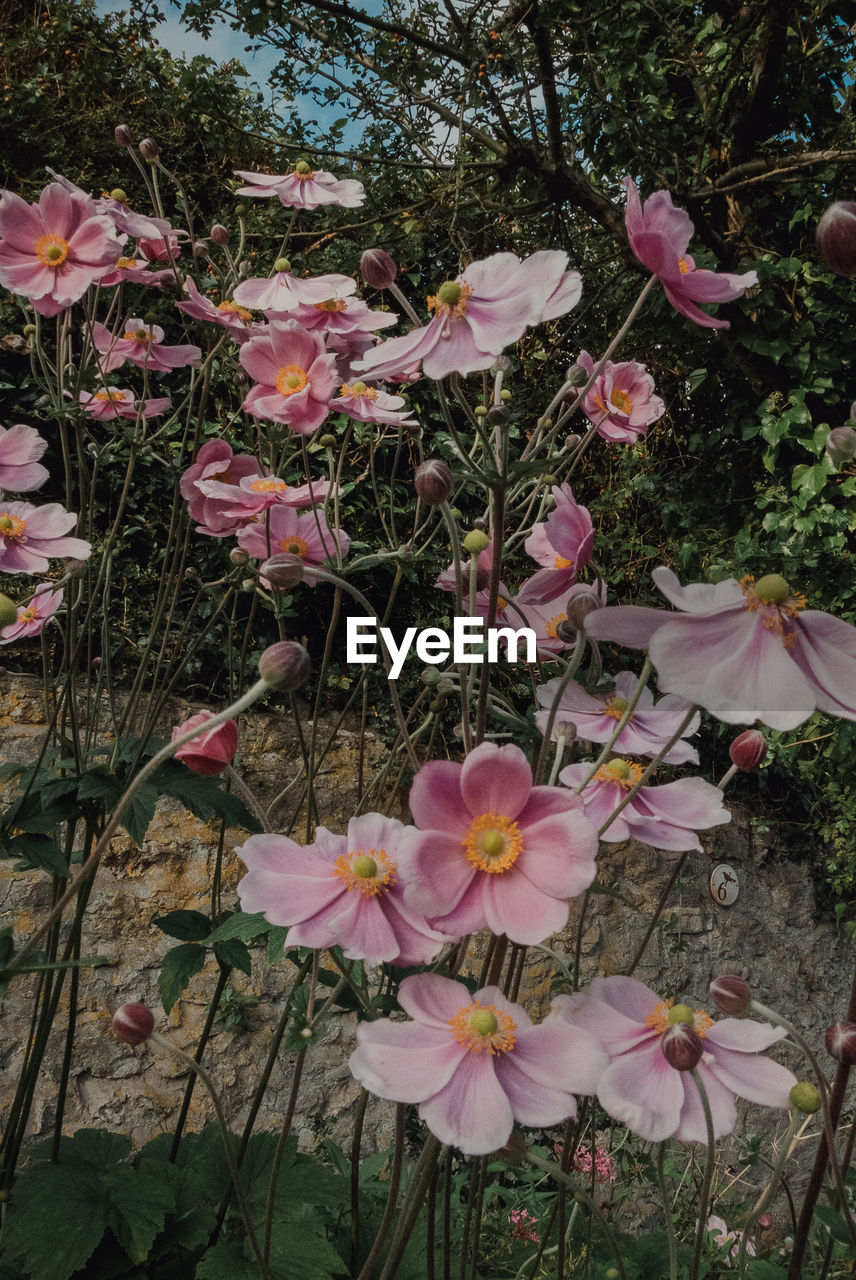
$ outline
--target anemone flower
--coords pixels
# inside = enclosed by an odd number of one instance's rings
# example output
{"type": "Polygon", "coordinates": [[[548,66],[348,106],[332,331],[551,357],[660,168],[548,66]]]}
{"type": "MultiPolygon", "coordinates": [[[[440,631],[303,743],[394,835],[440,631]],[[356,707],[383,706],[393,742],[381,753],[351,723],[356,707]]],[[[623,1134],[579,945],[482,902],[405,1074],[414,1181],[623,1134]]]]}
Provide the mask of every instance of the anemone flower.
{"type": "Polygon", "coordinates": [[[245,477],[256,477],[260,474],[257,460],[252,455],[236,455],[229,444],[222,440],[209,440],[200,449],[194,461],[180,477],[180,495],[188,502],[191,518],[197,522],[197,531],[213,537],[227,537],[239,527],[243,518],[223,511],[223,503],[209,497],[198,486],[200,482],[213,481],[233,488],[245,477]]]}
{"type": "Polygon", "coordinates": [[[244,410],[258,418],[284,423],[297,433],[310,435],[328,415],[337,380],[335,357],[327,352],[321,337],[306,330],[294,320],[271,321],[266,333],[242,345],[239,354],[240,362],[257,384],[247,394],[243,403],[244,410]]]}
{"type": "Polygon", "coordinates": [[[236,175],[249,184],[238,189],[235,195],[254,198],[266,198],[277,197],[284,207],[312,210],[324,205],[335,205],[348,208],[359,207],[365,201],[365,189],[359,181],[351,179],[336,179],[333,174],[323,170],[313,170],[306,161],[298,161],[293,171],[285,175],[276,175],[245,171],[235,171],[236,175]]]}
{"type": "Polygon", "coordinates": [[[36,587],[32,596],[27,604],[18,607],[16,621],[0,629],[0,644],[9,644],[22,639],[38,636],[51,618],[57,611],[64,597],[64,590],[52,590],[52,583],[43,583],[36,587]]]}
{"type": "Polygon", "coordinates": [[[235,720],[227,720],[207,730],[203,727],[213,718],[213,712],[202,710],[172,729],[173,742],[197,726],[201,732],[193,739],[175,751],[175,758],[183,763],[193,772],[203,776],[214,776],[220,774],[233,760],[237,750],[238,740],[238,728],[235,720]]]}
{"type": "Polygon", "coordinates": [[[184,286],[188,299],[175,303],[177,308],[196,319],[210,322],[226,328],[231,338],[239,344],[264,333],[266,326],[262,324],[253,322],[252,311],[232,300],[224,300],[216,305],[200,293],[193,280],[188,276],[184,286]]]}
{"type": "Polygon", "coordinates": [[[699,309],[694,303],[726,302],[738,298],[751,286],[757,284],[757,274],[754,270],[743,274],[721,273],[696,267],[694,260],[686,251],[694,230],[694,225],[686,212],[673,206],[671,195],[664,191],[658,191],[647,198],[643,207],[636,184],[627,175],[624,180],[627,193],[626,226],[631,248],[638,259],[659,279],[670,302],[678,312],[701,326],[712,328],[728,328],[729,322],[715,318],[699,309]]]}
{"type": "Polygon", "coordinates": [[[592,1094],[608,1059],[593,1036],[552,1018],[535,1026],[521,1005],[508,1001],[498,987],[486,987],[473,994],[462,984],[436,974],[424,973],[405,978],[399,989],[399,1004],[413,1020],[405,1023],[382,1019],[358,1024],[358,1047],[348,1060],[351,1073],[368,1091],[391,1101],[419,1104],[419,1115],[435,1138],[472,1156],[489,1154],[508,1142],[514,1122],[542,1129],[577,1115],[575,1094],[592,1094]]]}
{"type": "Polygon", "coordinates": [[[9,428],[0,427],[0,491],[9,490],[16,492],[30,491],[41,487],[49,477],[49,471],[38,461],[47,449],[47,443],[34,428],[23,424],[17,424],[9,428]]]}
{"type": "MultiPolygon", "coordinates": [[[[643,364],[633,361],[615,363],[607,360],[583,400],[583,411],[596,428],[598,434],[609,441],[635,443],[665,411],[663,399],[654,394],[654,380],[643,364]]],[[[589,377],[594,372],[595,362],[587,351],[582,350],[576,359],[589,377]]]]}
{"type": "Polygon", "coordinates": [[[787,1108],[795,1077],[784,1066],[758,1055],[785,1036],[784,1030],[750,1020],[728,1018],[715,1022],[706,1012],[665,1000],[639,981],[629,977],[594,978],[588,994],[560,995],[553,1000],[553,1017],[592,1033],[607,1053],[610,1063],[598,1081],[597,1097],[605,1110],[647,1141],[661,1141],[669,1137],[706,1144],[707,1132],[701,1096],[690,1072],[671,1066],[660,1045],[664,1031],[678,1023],[688,1024],[701,1039],[702,1053],[696,1069],[708,1097],[715,1139],[730,1133],[736,1123],[735,1094],[762,1105],[787,1108]]]}
{"type": "Polygon", "coordinates": [[[195,482],[195,488],[206,498],[218,503],[220,513],[224,518],[244,524],[277,505],[299,508],[311,507],[324,502],[334,487],[329,481],[316,479],[302,485],[293,485],[274,475],[247,474],[237,481],[224,482],[218,479],[200,479],[195,482]]]}
{"type": "Polygon", "coordinates": [[[409,803],[417,831],[411,837],[411,860],[405,899],[437,928],[460,935],[486,927],[522,945],[537,944],[566,926],[570,899],[587,889],[595,876],[596,836],[578,797],[560,787],[534,786],[529,763],[519,747],[484,742],[470,752],[463,764],[438,760],[424,765],[414,777],[409,803]]]}
{"type": "Polygon", "coordinates": [[[109,420],[121,417],[135,419],[140,415],[145,418],[162,415],[172,405],[169,397],[150,398],[146,400],[139,400],[130,389],[123,389],[113,386],[108,387],[93,393],[84,391],[80,392],[78,398],[81,405],[88,416],[100,421],[109,420]]]}
{"type": "Polygon", "coordinates": [[[714,584],[699,583],[682,586],[674,573],[660,566],[652,574],[656,586],[680,612],[673,613],[637,606],[608,607],[590,615],[584,626],[593,639],[614,641],[634,648],[647,649],[661,689],[702,707],[727,723],[753,723],[756,719],[778,730],[793,729],[817,710],[856,721],[856,628],[826,613],[806,608],[806,596],[792,591],[781,574],[767,574],[756,581],[751,575],[714,584]]]}
{"type": "Polygon", "coordinates": [[[518,603],[528,605],[541,605],[566,595],[576,580],[579,569],[583,568],[590,560],[594,543],[594,529],[588,509],[576,503],[570,484],[552,487],[555,506],[545,522],[537,523],[524,544],[527,552],[535,561],[544,567],[524,583],[517,597],[518,603]]]}
{"type": "Polygon", "coordinates": [[[330,408],[359,421],[382,423],[404,427],[416,427],[418,422],[409,415],[408,410],[401,411],[406,402],[402,397],[391,395],[379,389],[374,388],[361,381],[357,381],[351,384],[343,383],[339,389],[339,395],[331,401],[330,408]]]}
{"type": "Polygon", "coordinates": [[[319,826],[314,843],[304,847],[281,835],[253,835],[237,851],[249,870],[237,887],[243,911],[260,912],[273,924],[289,926],[287,945],[324,949],[339,945],[347,958],[364,960],[373,965],[388,962],[403,966],[429,963],[449,938],[429,926],[424,918],[404,904],[399,853],[406,830],[404,823],[372,812],[349,819],[347,835],[337,835],[319,826]]]}
{"type": "MultiPolygon", "coordinates": [[[[346,556],[350,546],[350,537],[343,530],[331,531],[319,510],[300,514],[292,507],[278,505],[270,508],[263,521],[254,522],[241,529],[238,534],[238,543],[253,558],[264,560],[280,552],[298,556],[307,567],[322,565],[336,556],[337,545],[341,556],[346,556]]],[[[310,575],[304,580],[311,585],[316,585],[310,575]]]]}
{"type": "Polygon", "coordinates": [[[193,344],[163,345],[164,331],[159,325],[145,323],[140,317],[130,317],[125,324],[121,335],[113,334],[102,324],[95,322],[92,327],[92,338],[94,347],[100,358],[99,365],[104,375],[122,366],[129,360],[134,364],[152,371],[165,372],[188,366],[198,366],[201,361],[201,349],[193,344]]]}
{"type": "Polygon", "coordinates": [[[91,553],[91,543],[78,538],[65,536],[76,523],[77,516],[64,510],[58,503],[35,507],[27,503],[10,501],[0,498],[0,573],[41,573],[49,568],[49,559],[59,557],[86,560],[91,553]]]}

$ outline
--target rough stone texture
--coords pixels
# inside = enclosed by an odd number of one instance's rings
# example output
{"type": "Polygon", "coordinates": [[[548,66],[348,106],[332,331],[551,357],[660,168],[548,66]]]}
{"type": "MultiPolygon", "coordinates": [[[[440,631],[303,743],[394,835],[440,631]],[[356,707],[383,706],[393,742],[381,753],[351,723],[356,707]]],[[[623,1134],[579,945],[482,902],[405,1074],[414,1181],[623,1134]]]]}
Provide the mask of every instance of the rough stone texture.
{"type": "MultiPolygon", "coordinates": [[[[147,1002],[157,1011],[156,1026],[193,1052],[217,975],[213,963],[194,979],[167,1019],[156,995],[160,958],[173,943],[153,923],[154,917],[182,907],[208,910],[218,831],[197,821],[174,801],[164,800],[141,850],[122,832],[97,877],[87,917],[83,951],[106,957],[106,966],[81,972],[78,1028],[65,1124],[67,1132],[93,1123],[128,1132],[137,1143],[173,1124],[187,1078],[183,1067],[155,1050],[118,1045],[108,1031],[112,1009],[126,1000],[147,1002]]],[[[708,1009],[707,984],[716,973],[738,972],[750,979],[759,998],[782,1009],[816,1047],[826,1068],[832,1067],[822,1048],[822,1032],[846,1007],[853,959],[831,925],[817,921],[809,868],[784,856],[772,837],[754,835],[748,812],[737,812],[730,825],[702,837],[705,853],[691,853],[635,975],[659,992],[708,1009]],[[713,865],[729,862],[741,878],[736,905],[722,909],[710,896],[707,883],[713,865]]],[[[591,894],[581,938],[581,981],[626,970],[679,855],[629,843],[603,846],[598,879],[609,892],[591,894]]],[[[233,975],[232,991],[259,999],[235,1031],[217,1024],[206,1056],[234,1125],[244,1120],[294,970],[289,960],[268,967],[262,949],[254,948],[254,976],[233,975]]],[[[295,1124],[303,1148],[310,1148],[321,1134],[346,1142],[357,1092],[345,1065],[354,1042],[353,1019],[342,1015],[329,1023],[327,1040],[307,1053],[295,1124]]],[[[270,801],[296,774],[299,759],[289,718],[271,713],[247,715],[242,732],[242,774],[270,801]]],[[[29,759],[38,745],[41,715],[34,683],[1,677],[0,708],[4,759],[29,759]]],[[[323,822],[342,831],[354,800],[359,734],[346,730],[322,767],[319,787],[323,822]]],[[[22,939],[31,933],[49,899],[49,879],[42,873],[16,874],[8,863],[0,865],[0,906],[22,939]]],[[[28,978],[13,986],[5,1002],[0,1052],[6,1068],[0,1088],[0,1107],[7,1108],[19,1071],[34,980],[28,978]]],[[[50,1129],[62,1050],[64,1011],[49,1049],[30,1125],[34,1136],[50,1129]]],[[[549,956],[532,949],[520,998],[535,1016],[546,1013],[555,963],[549,956]]],[[[724,1167],[735,1164],[744,1134],[754,1131],[772,1139],[785,1128],[784,1115],[742,1106],[736,1137],[722,1148],[724,1167]]],[[[287,1109],[295,1056],[280,1055],[258,1124],[276,1128],[287,1109]]],[[[367,1149],[386,1146],[391,1132],[391,1106],[372,1100],[366,1122],[367,1149]]],[[[234,888],[243,868],[233,851],[243,833],[228,831],[223,864],[223,905],[235,906],[234,888]]],[[[572,904],[568,930],[549,944],[572,968],[581,902],[572,904]]],[[[188,1124],[199,1127],[211,1113],[203,1089],[197,1087],[188,1124]]],[[[367,773],[383,754],[378,742],[367,741],[367,773]]],[[[787,1046],[775,1052],[804,1076],[793,1049],[787,1046]]],[[[484,948],[475,940],[469,968],[477,975],[484,948]]],[[[292,789],[280,812],[298,806],[292,789]]]]}

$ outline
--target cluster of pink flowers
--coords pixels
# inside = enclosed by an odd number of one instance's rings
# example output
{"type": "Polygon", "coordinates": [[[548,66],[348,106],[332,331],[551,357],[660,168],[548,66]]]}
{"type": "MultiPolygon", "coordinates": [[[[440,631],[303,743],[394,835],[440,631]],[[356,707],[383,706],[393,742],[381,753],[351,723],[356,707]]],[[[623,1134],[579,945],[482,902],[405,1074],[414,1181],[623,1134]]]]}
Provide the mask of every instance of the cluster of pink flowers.
{"type": "Polygon", "coordinates": [[[540,1243],[540,1237],[535,1230],[538,1219],[525,1208],[519,1208],[511,1211],[509,1218],[511,1224],[513,1237],[519,1241],[527,1243],[540,1243]]]}
{"type": "Polygon", "coordinates": [[[573,1166],[576,1170],[591,1175],[593,1171],[596,1182],[613,1184],[616,1179],[611,1157],[608,1151],[601,1147],[595,1146],[593,1156],[590,1147],[581,1146],[576,1150],[573,1160],[573,1166]]]}

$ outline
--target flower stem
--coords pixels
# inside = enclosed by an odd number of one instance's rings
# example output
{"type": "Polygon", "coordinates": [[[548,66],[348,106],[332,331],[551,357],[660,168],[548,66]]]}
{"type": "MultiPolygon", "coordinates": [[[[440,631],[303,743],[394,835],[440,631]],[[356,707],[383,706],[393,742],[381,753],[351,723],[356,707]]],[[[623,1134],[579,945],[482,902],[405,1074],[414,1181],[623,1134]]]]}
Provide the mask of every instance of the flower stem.
{"type": "Polygon", "coordinates": [[[706,1228],[715,1156],[713,1123],[709,1100],[704,1086],[697,1069],[693,1069],[691,1074],[700,1096],[704,1112],[707,1134],[707,1142],[704,1173],[700,1195],[694,1255],[689,1280],[698,1280],[702,1251],[706,1228]]]}
{"type": "Polygon", "coordinates": [[[669,1270],[670,1280],[678,1280],[677,1261],[677,1248],[672,1211],[669,1202],[670,1197],[665,1174],[665,1158],[667,1145],[667,1141],[662,1141],[658,1146],[657,1167],[658,1179],[662,1196],[669,1253],[669,1270]]]}

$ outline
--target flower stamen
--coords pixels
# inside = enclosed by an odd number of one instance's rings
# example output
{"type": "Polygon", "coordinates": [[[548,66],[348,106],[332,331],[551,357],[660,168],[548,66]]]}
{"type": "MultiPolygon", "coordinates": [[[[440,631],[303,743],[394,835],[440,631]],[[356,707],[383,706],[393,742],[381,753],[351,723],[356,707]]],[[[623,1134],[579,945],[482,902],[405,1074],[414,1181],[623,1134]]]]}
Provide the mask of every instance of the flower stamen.
{"type": "Polygon", "coordinates": [[[36,254],[41,264],[52,269],[58,269],[66,259],[69,252],[69,242],[59,235],[49,233],[38,238],[35,245],[36,254]]]}
{"type": "Polygon", "coordinates": [[[714,1024],[714,1019],[705,1011],[701,1009],[690,1010],[687,1019],[670,1017],[670,1013],[675,1005],[674,998],[669,998],[656,1004],[650,1011],[645,1020],[645,1025],[661,1037],[666,1030],[677,1021],[688,1021],[691,1013],[693,1028],[702,1039],[706,1037],[707,1033],[714,1024]]]}
{"type": "Polygon", "coordinates": [[[21,538],[25,533],[27,525],[25,520],[7,512],[0,515],[0,537],[7,539],[21,538]]]}
{"type": "Polygon", "coordinates": [[[467,301],[473,291],[472,287],[465,282],[447,281],[438,288],[437,295],[427,295],[427,302],[428,309],[438,315],[452,316],[454,318],[460,318],[465,314],[467,301]]]}
{"type": "Polygon", "coordinates": [[[634,787],[643,774],[643,769],[641,765],[616,757],[599,768],[594,776],[595,780],[619,785],[624,789],[628,790],[634,787]]]}
{"type": "Polygon", "coordinates": [[[302,557],[306,555],[308,551],[308,544],[304,539],[297,536],[291,536],[280,540],[278,544],[281,551],[302,557]]]}
{"type": "Polygon", "coordinates": [[[396,867],[383,849],[355,850],[338,856],[334,863],[334,874],[344,882],[349,893],[356,888],[364,897],[374,897],[387,892],[396,883],[396,867]]]}
{"type": "Polygon", "coordinates": [[[514,1046],[516,1039],[514,1033],[516,1025],[512,1018],[492,1004],[485,1004],[475,999],[472,1003],[462,1006],[448,1024],[455,1039],[470,1052],[479,1053],[486,1052],[494,1056],[510,1051],[514,1046]]]}
{"type": "Polygon", "coordinates": [[[502,814],[488,812],[474,819],[462,845],[465,856],[477,869],[493,874],[505,872],[515,862],[523,847],[523,838],[518,824],[502,814]]]}
{"type": "Polygon", "coordinates": [[[746,600],[746,611],[758,612],[763,626],[781,637],[783,647],[788,650],[796,643],[797,633],[786,621],[797,617],[799,612],[807,606],[807,597],[801,593],[792,593],[785,579],[779,574],[766,574],[756,581],[753,575],[746,575],[740,579],[740,586],[746,600]]]}
{"type": "Polygon", "coordinates": [[[279,369],[275,381],[276,389],[285,397],[301,392],[308,385],[308,377],[306,371],[297,366],[289,365],[279,369]]]}
{"type": "Polygon", "coordinates": [[[252,322],[252,312],[230,300],[225,300],[217,304],[217,309],[224,313],[234,315],[246,323],[252,322]]]}

